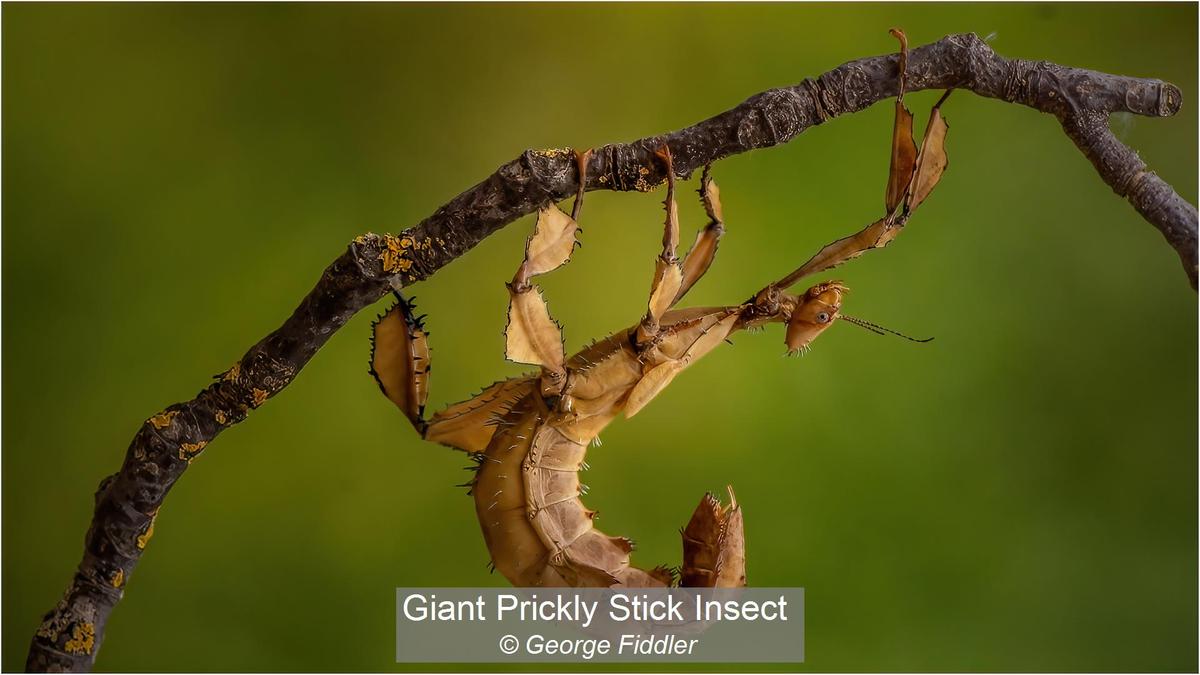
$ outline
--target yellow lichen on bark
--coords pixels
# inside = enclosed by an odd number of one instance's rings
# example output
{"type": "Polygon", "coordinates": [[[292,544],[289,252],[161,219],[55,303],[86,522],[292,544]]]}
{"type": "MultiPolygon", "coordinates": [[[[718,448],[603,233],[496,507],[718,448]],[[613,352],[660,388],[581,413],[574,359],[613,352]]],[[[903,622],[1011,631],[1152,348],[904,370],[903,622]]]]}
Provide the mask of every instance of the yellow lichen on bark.
{"type": "Polygon", "coordinates": [[[227,417],[223,411],[217,410],[214,414],[214,418],[217,423],[221,425],[225,425],[227,421],[227,417]]]}
{"type": "Polygon", "coordinates": [[[197,443],[185,443],[180,446],[179,451],[179,457],[181,460],[192,461],[203,449],[207,445],[207,441],[201,441],[197,443]]]}
{"type": "Polygon", "coordinates": [[[268,399],[268,392],[262,389],[256,388],[252,389],[253,401],[253,407],[259,407],[268,399]]]}
{"type": "Polygon", "coordinates": [[[225,381],[235,381],[239,378],[240,374],[240,362],[237,362],[225,373],[222,379],[225,381]]]}
{"type": "Polygon", "coordinates": [[[638,177],[634,184],[634,189],[639,192],[650,192],[665,181],[659,181],[651,184],[646,178],[649,174],[649,170],[645,167],[639,167],[638,172],[638,177]]]}
{"type": "Polygon", "coordinates": [[[82,623],[76,625],[73,630],[71,639],[66,642],[64,646],[65,651],[72,654],[90,654],[93,648],[95,640],[95,629],[93,623],[82,623]]]}
{"type": "Polygon", "coordinates": [[[406,249],[414,248],[414,241],[407,237],[397,237],[386,233],[384,237],[385,248],[379,255],[384,272],[390,273],[405,272],[412,266],[412,261],[408,256],[406,249]]]}
{"type": "Polygon", "coordinates": [[[145,531],[135,539],[138,550],[144,550],[146,545],[153,535],[157,514],[157,510],[152,514],[150,522],[145,531]]]}
{"type": "Polygon", "coordinates": [[[171,421],[178,413],[178,411],[173,410],[171,411],[164,411],[150,418],[149,421],[156,429],[162,429],[170,425],[171,421]]]}
{"type": "Polygon", "coordinates": [[[121,588],[124,582],[124,573],[123,569],[117,569],[112,576],[110,580],[111,585],[115,588],[121,588]]]}
{"type": "Polygon", "coordinates": [[[573,154],[573,151],[569,148],[549,148],[547,149],[534,150],[534,153],[540,156],[550,158],[564,157],[573,154]]]}

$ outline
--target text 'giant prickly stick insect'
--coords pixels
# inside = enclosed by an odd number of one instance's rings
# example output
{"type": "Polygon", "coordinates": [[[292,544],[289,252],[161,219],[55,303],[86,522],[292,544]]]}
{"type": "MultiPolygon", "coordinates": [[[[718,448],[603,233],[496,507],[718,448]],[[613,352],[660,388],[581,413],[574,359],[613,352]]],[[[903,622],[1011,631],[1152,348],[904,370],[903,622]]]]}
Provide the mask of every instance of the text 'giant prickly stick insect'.
{"type": "Polygon", "coordinates": [[[705,496],[683,531],[683,565],[677,572],[662,566],[647,571],[630,564],[631,541],[606,535],[593,527],[594,512],[583,506],[579,477],[588,445],[623,411],[628,418],[637,413],[685,369],[738,331],[776,322],[785,323],[788,352],[803,351],[838,318],[882,334],[886,329],[840,313],[846,288],[838,281],[820,282],[798,296],[786,292],[795,282],[890,242],[938,182],[946,166],[944,144],[947,126],[939,111],[945,95],[934,108],[919,152],[912,136],[912,116],[903,103],[907,46],[902,32],[892,30],[901,43],[900,72],[885,217],[850,236],[827,245],[801,267],[738,306],[672,309],[709,268],[725,228],[717,186],[704,171],[699,190],[709,221],[682,262],[676,258],[679,230],[671,154],[665,145],[657,153],[667,168],[666,222],[661,253],[656,259],[647,311],[639,323],[596,342],[568,359],[561,334],[532,278],[565,265],[575,248],[588,153],[576,153],[580,187],[570,217],[552,203],[543,207],[509,291],[506,355],[509,360],[540,367],[539,372],[494,383],[475,396],[424,419],[430,356],[425,328],[403,297],[375,323],[371,369],[385,395],[396,404],[425,439],[470,453],[478,465],[470,489],[494,567],[516,586],[726,587],[745,586],[745,555],[742,513],[730,489],[730,505],[724,506],[711,494],[705,496]]]}

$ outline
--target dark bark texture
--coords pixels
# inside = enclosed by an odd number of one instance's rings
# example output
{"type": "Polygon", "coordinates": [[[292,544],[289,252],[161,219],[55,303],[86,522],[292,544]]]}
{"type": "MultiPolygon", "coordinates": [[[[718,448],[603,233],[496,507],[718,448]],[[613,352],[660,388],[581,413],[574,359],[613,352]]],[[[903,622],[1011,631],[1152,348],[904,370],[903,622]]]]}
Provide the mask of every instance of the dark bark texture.
{"type": "MultiPolygon", "coordinates": [[[[361,235],[326,269],[316,285],[287,320],[190,401],[171,405],[139,426],[119,472],[102,480],[96,493],[93,519],[84,541],[84,556],[61,601],[47,613],[32,642],[26,666],[29,671],[88,671],[93,665],[111,609],[118,603],[152,533],[155,516],[173,484],[216,436],[287,386],[327,339],[357,312],[380,299],[388,290],[425,279],[509,222],[576,193],[578,172],[569,150],[529,150],[400,235],[361,235]]],[[[1118,111],[1165,118],[1180,110],[1181,90],[1163,81],[1117,76],[1038,61],[1002,58],[974,34],[961,34],[912,50],[908,63],[908,90],[960,89],[1053,114],[1106,183],[1161,232],[1178,254],[1194,288],[1197,280],[1197,211],[1108,130],[1108,114],[1118,111]]],[[[898,55],[858,59],[800,84],[759,93],[731,110],[676,132],[602,147],[591,154],[586,190],[647,191],[665,181],[664,168],[653,154],[663,143],[669,145],[677,174],[684,175],[727,156],[785,143],[808,128],[843,114],[858,111],[897,93],[898,55]]]]}

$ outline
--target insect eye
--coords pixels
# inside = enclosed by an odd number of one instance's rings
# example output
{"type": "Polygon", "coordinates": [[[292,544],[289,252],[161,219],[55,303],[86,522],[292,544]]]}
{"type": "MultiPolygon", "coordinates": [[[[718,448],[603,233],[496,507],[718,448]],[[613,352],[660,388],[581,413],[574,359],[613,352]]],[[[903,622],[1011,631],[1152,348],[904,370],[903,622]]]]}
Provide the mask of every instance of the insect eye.
{"type": "Polygon", "coordinates": [[[817,321],[822,324],[827,323],[830,319],[829,313],[825,312],[821,312],[816,315],[817,321]]]}

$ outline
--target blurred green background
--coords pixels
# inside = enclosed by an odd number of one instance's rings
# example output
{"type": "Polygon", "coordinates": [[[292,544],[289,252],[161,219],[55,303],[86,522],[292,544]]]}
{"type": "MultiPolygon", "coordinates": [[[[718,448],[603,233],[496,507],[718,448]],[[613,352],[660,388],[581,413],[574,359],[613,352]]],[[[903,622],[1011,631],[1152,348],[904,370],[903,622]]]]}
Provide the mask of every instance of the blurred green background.
{"type": "MultiPolygon", "coordinates": [[[[1196,5],[320,5],[5,5],[3,9],[3,669],[21,669],[29,637],[77,565],[98,479],[116,469],[139,422],[169,403],[189,398],[283,319],[355,234],[408,227],[527,147],[594,146],[675,129],[731,107],[753,93],[816,75],[851,59],[895,50],[886,28],[901,25],[918,45],[961,30],[988,35],[999,53],[1176,82],[1184,91],[1185,108],[1173,119],[1114,117],[1113,128],[1193,204],[1197,198],[1196,5]]],[[[937,341],[922,346],[835,325],[805,358],[784,360],[781,329],[746,336],[691,369],[636,419],[611,426],[586,478],[604,530],[637,538],[639,564],[678,563],[680,527],[704,490],[733,483],[745,508],[752,585],[807,587],[807,670],[1194,670],[1197,664],[1197,297],[1163,238],[1105,186],[1049,115],[961,93],[948,102],[950,170],[897,244],[836,271],[852,288],[846,312],[937,341]]],[[[394,586],[499,585],[462,489],[464,457],[420,441],[366,373],[370,311],[364,311],[337,334],[285,392],[211,446],[169,496],[152,543],[111,620],[97,670],[393,670],[394,586]]],[[[694,304],[733,303],[881,213],[891,124],[889,103],[812,129],[785,147],[734,157],[717,166],[729,226],[716,266],[688,299],[694,304]]],[[[634,322],[643,308],[661,220],[660,195],[592,193],[583,221],[586,248],[543,285],[572,348],[634,322]]],[[[505,289],[533,220],[523,218],[413,290],[430,318],[436,364],[432,403],[441,406],[521,369],[502,360],[505,289]]],[[[703,220],[698,203],[684,202],[685,241],[703,220]]],[[[937,92],[910,96],[920,128],[937,92]]]]}

